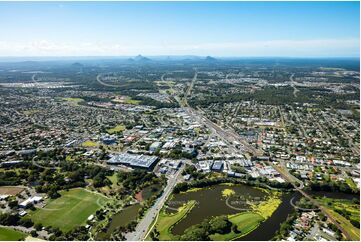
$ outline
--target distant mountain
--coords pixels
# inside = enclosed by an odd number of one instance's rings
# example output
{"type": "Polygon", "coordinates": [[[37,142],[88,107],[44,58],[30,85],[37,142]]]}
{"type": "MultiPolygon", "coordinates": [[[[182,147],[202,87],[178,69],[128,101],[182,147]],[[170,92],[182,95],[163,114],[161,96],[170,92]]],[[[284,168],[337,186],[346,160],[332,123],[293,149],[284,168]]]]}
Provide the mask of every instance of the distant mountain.
{"type": "Polygon", "coordinates": [[[70,65],[73,67],[80,68],[84,66],[80,63],[78,62],[76,62],[70,65]]]}
{"type": "Polygon", "coordinates": [[[145,62],[151,61],[152,60],[148,58],[141,55],[137,55],[137,56],[133,58],[129,58],[128,60],[130,61],[145,62]]]}
{"type": "Polygon", "coordinates": [[[208,56],[204,59],[207,61],[217,61],[217,59],[213,57],[209,56],[208,56]]]}

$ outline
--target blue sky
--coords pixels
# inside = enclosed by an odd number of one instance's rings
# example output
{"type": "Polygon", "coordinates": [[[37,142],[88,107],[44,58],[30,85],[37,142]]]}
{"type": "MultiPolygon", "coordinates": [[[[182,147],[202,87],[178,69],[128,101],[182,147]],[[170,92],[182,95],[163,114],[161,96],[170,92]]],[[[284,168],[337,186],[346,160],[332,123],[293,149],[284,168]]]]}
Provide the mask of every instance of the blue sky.
{"type": "Polygon", "coordinates": [[[35,2],[0,2],[0,56],[57,56],[122,55],[126,56],[139,54],[148,55],[201,55],[224,56],[261,56],[320,57],[359,56],[360,16],[359,2],[74,2],[35,2]]]}

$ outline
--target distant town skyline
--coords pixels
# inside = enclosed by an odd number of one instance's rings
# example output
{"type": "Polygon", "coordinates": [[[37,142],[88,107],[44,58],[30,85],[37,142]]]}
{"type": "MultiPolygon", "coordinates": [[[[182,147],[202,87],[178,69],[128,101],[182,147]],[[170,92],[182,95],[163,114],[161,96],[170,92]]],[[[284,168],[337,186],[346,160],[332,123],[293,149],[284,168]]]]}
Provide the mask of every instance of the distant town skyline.
{"type": "Polygon", "coordinates": [[[147,56],[166,55],[187,55],[231,57],[359,57],[360,47],[360,2],[0,2],[0,56],[132,56],[140,54],[147,56]]]}

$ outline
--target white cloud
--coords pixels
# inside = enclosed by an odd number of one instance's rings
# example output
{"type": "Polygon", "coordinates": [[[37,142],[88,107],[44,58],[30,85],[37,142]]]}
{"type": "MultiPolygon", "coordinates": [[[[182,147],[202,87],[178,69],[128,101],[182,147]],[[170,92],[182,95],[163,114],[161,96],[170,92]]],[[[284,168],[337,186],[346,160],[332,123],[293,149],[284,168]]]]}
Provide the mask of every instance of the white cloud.
{"type": "Polygon", "coordinates": [[[41,40],[30,42],[16,42],[0,41],[0,56],[95,56],[99,55],[104,56],[108,56],[135,55],[140,53],[146,55],[183,55],[187,54],[200,55],[233,56],[359,56],[359,39],[321,39],[317,40],[280,40],[260,41],[248,42],[250,41],[238,42],[216,43],[178,44],[163,42],[158,45],[154,44],[145,44],[141,45],[117,43],[95,42],[73,43],[53,42],[45,40],[41,40]]]}

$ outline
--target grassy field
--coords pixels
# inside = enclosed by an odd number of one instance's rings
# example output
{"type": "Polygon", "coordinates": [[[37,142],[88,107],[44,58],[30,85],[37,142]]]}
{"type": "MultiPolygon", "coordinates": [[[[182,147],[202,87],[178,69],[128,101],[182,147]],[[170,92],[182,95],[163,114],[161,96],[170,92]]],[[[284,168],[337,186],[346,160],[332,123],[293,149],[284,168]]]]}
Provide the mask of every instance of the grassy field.
{"type": "Polygon", "coordinates": [[[166,214],[164,210],[160,211],[159,217],[155,226],[155,228],[159,231],[160,235],[159,236],[159,240],[174,240],[174,236],[171,232],[171,228],[180,220],[189,213],[196,203],[195,201],[189,201],[189,202],[180,208],[179,208],[177,212],[172,214],[166,214]]]}
{"type": "Polygon", "coordinates": [[[108,133],[111,134],[112,134],[124,131],[126,129],[124,125],[118,125],[113,128],[107,130],[108,133]]]}
{"type": "Polygon", "coordinates": [[[89,140],[88,140],[82,143],[83,148],[84,147],[96,147],[100,145],[96,142],[89,140]]]}
{"type": "Polygon", "coordinates": [[[110,187],[109,186],[105,186],[100,188],[97,188],[97,190],[104,194],[109,194],[113,191],[115,191],[116,193],[117,189],[118,189],[122,187],[122,186],[121,182],[118,186],[117,181],[118,183],[117,174],[115,173],[111,176],[107,176],[107,177],[112,183],[110,187]]]}
{"type": "Polygon", "coordinates": [[[138,105],[141,101],[140,100],[128,99],[127,99],[123,102],[127,104],[138,105]]]}
{"type": "Polygon", "coordinates": [[[92,193],[84,189],[79,188],[61,192],[61,197],[53,200],[48,201],[47,205],[43,208],[38,209],[34,212],[30,212],[29,215],[35,223],[41,223],[46,226],[50,226],[57,227],[64,231],[68,231],[77,226],[81,225],[85,225],[87,218],[97,210],[108,201],[108,199],[98,194],[92,193]]]}
{"type": "Polygon", "coordinates": [[[259,225],[264,219],[263,217],[256,213],[250,212],[243,212],[245,213],[241,213],[229,216],[229,219],[232,223],[237,225],[237,230],[238,228],[239,233],[235,233],[234,231],[229,232],[231,233],[224,234],[220,234],[216,233],[217,234],[210,235],[210,238],[215,241],[227,241],[236,239],[245,235],[249,233],[258,227],[259,225]]]}
{"type": "Polygon", "coordinates": [[[350,219],[356,220],[356,221],[360,222],[360,205],[349,200],[341,199],[334,199],[328,198],[322,197],[324,198],[317,198],[318,201],[323,204],[324,207],[331,213],[332,217],[336,219],[339,224],[349,233],[352,238],[352,240],[359,241],[360,237],[360,229],[354,226],[348,219],[336,211],[339,210],[343,210],[347,211],[350,215],[350,219]]]}
{"type": "Polygon", "coordinates": [[[121,98],[117,98],[112,100],[113,102],[122,103],[128,104],[137,105],[142,101],[138,100],[135,100],[131,98],[126,96],[122,96],[121,98]]]}
{"type": "Polygon", "coordinates": [[[65,98],[63,98],[61,99],[68,102],[77,103],[84,101],[84,99],[80,98],[74,98],[69,97],[65,98]]]}
{"type": "Polygon", "coordinates": [[[67,102],[70,106],[78,106],[79,104],[80,103],[84,101],[85,100],[81,98],[77,98],[65,97],[66,98],[63,97],[59,99],[62,101],[63,101],[67,102]]]}
{"type": "Polygon", "coordinates": [[[24,240],[26,236],[28,235],[22,232],[11,229],[10,228],[0,227],[0,241],[15,241],[24,240]]]}
{"type": "Polygon", "coordinates": [[[112,183],[111,187],[112,186],[113,187],[117,187],[118,186],[117,181],[118,183],[117,173],[115,173],[111,176],[107,176],[107,177],[112,183]]]}
{"type": "Polygon", "coordinates": [[[40,110],[38,109],[28,109],[30,110],[26,110],[22,112],[26,115],[30,115],[40,112],[40,110]]]}

